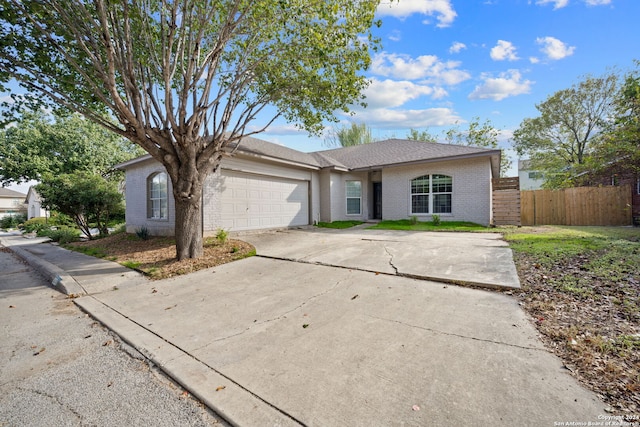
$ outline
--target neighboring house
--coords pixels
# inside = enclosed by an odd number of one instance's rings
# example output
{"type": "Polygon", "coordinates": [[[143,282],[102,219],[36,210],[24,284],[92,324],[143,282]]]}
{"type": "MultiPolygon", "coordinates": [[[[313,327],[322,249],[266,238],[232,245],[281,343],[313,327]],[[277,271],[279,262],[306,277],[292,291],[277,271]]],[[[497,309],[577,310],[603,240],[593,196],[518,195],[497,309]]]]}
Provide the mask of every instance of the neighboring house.
{"type": "Polygon", "coordinates": [[[24,202],[27,207],[27,220],[35,217],[47,217],[48,213],[42,206],[41,198],[33,186],[30,186],[26,198],[24,202]]]}
{"type": "Polygon", "coordinates": [[[25,198],[25,194],[12,190],[6,188],[0,187],[0,219],[10,215],[20,213],[24,213],[26,209],[24,203],[25,198]]]}
{"type": "Polygon", "coordinates": [[[530,164],[530,160],[518,160],[518,172],[521,190],[536,190],[541,189],[544,182],[544,174],[540,171],[532,170],[530,164]]]}
{"type": "MultiPolygon", "coordinates": [[[[245,138],[232,155],[225,156],[218,170],[207,178],[203,198],[203,233],[210,234],[221,228],[232,231],[298,226],[339,220],[406,219],[414,216],[423,221],[431,220],[433,214],[439,214],[442,220],[459,220],[488,225],[492,218],[492,196],[491,179],[500,176],[500,151],[474,147],[394,139],[362,145],[310,153],[305,153],[254,138],[245,138]]],[[[171,185],[163,166],[147,155],[116,166],[126,172],[126,220],[128,233],[146,227],[151,234],[174,235],[174,204],[171,185]]]]}

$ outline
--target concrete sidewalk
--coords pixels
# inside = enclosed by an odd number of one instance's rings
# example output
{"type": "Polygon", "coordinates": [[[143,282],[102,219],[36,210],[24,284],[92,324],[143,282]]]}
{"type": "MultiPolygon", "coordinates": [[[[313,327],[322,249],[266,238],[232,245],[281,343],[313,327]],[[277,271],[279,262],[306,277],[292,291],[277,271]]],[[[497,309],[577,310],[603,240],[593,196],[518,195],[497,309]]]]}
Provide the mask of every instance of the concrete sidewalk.
{"type": "MultiPolygon", "coordinates": [[[[117,291],[105,292],[109,287],[98,285],[100,292],[73,301],[129,342],[210,407],[235,425],[349,425],[357,426],[398,425],[497,425],[552,426],[556,422],[595,422],[604,413],[604,405],[566,372],[560,360],[545,350],[528,318],[513,298],[499,293],[367,271],[270,258],[254,257],[172,279],[119,285],[117,291]]],[[[40,248],[41,256],[55,259],[48,251],[59,252],[61,248],[46,244],[40,248]]],[[[76,270],[73,277],[88,277],[97,272],[76,270]]],[[[99,284],[123,277],[105,273],[99,284]]],[[[394,234],[366,234],[391,240],[394,234]]],[[[344,239],[340,250],[352,251],[344,239]]],[[[38,251],[25,251],[33,257],[38,251]]],[[[405,239],[400,233],[395,240],[405,239]]]]}

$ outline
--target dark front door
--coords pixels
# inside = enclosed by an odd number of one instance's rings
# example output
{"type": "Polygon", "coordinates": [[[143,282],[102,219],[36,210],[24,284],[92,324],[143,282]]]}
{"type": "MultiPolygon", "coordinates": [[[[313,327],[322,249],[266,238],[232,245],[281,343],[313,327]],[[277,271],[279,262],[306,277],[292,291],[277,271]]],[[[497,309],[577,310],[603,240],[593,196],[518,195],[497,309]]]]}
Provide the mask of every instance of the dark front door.
{"type": "Polygon", "coordinates": [[[373,182],[373,219],[382,219],[382,182],[373,182]]]}

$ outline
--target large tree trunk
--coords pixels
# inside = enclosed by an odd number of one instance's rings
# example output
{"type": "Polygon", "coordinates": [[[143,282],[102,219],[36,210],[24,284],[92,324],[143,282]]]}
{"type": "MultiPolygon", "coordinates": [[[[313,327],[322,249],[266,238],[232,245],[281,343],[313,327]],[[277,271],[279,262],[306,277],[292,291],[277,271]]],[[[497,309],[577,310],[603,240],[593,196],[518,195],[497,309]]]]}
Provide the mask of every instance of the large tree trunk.
{"type": "Polygon", "coordinates": [[[201,189],[197,193],[197,197],[194,193],[192,198],[178,197],[174,194],[175,200],[175,228],[176,256],[178,260],[201,257],[203,253],[202,215],[201,212],[201,189]]]}

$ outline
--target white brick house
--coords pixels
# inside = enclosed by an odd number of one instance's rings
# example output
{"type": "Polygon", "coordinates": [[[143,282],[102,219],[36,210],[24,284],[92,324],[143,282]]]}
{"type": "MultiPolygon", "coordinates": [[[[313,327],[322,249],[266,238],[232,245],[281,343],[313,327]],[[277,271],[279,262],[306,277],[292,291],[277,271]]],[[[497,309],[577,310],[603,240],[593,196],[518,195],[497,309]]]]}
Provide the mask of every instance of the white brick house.
{"type": "MultiPolygon", "coordinates": [[[[395,139],[357,146],[309,153],[304,153],[254,138],[245,138],[233,155],[223,158],[220,168],[207,179],[203,199],[203,230],[205,234],[215,233],[220,228],[230,231],[288,227],[340,220],[405,219],[414,216],[423,221],[429,221],[435,213],[443,220],[470,221],[488,226],[492,217],[491,178],[499,177],[500,150],[395,139]]],[[[175,228],[175,219],[171,185],[163,166],[148,155],[118,165],[126,174],[126,212],[127,232],[133,232],[145,226],[152,234],[173,235],[175,228]]]]}

